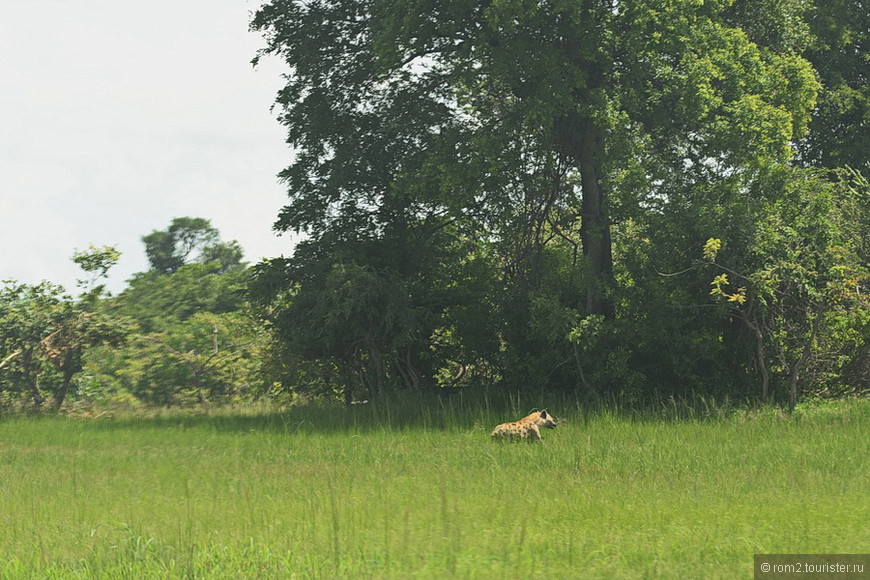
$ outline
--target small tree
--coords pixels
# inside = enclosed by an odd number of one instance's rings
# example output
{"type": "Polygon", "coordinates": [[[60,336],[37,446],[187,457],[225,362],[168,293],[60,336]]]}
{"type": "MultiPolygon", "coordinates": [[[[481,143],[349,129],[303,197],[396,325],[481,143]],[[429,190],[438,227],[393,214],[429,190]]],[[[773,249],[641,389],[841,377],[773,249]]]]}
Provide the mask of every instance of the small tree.
{"type": "Polygon", "coordinates": [[[87,250],[75,250],[72,259],[86,274],[86,278],[77,280],[78,285],[89,293],[100,294],[104,286],[98,286],[97,282],[108,275],[108,271],[119,262],[121,254],[115,247],[107,246],[97,247],[91,244],[87,250]]]}
{"type": "Polygon", "coordinates": [[[848,237],[841,219],[842,207],[834,186],[812,173],[782,168],[759,186],[781,190],[774,198],[778,201],[756,220],[748,255],[741,257],[731,256],[719,261],[728,251],[719,239],[709,239],[704,249],[705,261],[721,271],[712,281],[710,295],[727,305],[727,311],[749,328],[754,342],[754,359],[761,378],[761,398],[765,403],[771,399],[771,378],[776,377],[788,393],[789,409],[793,409],[807,382],[803,376],[820,373],[825,363],[821,354],[826,344],[832,344],[832,334],[838,318],[857,319],[870,305],[860,289],[867,284],[868,273],[854,253],[854,241],[848,237]]]}
{"type": "Polygon", "coordinates": [[[74,375],[83,369],[83,354],[86,349],[101,344],[121,344],[130,329],[124,322],[99,311],[98,305],[103,286],[98,284],[121,255],[111,245],[98,248],[91,246],[89,250],[75,252],[72,259],[90,276],[78,284],[88,290],[78,301],[65,294],[63,288],[46,282],[34,286],[8,282],[0,294],[0,343],[8,353],[3,358],[0,371],[6,367],[8,377],[6,387],[14,392],[27,392],[32,400],[34,410],[40,411],[47,395],[52,396],[54,411],[60,410],[72,388],[74,375]]]}
{"type": "MultiPolygon", "coordinates": [[[[141,336],[145,348],[140,351],[151,359],[155,367],[169,369],[171,374],[181,380],[170,393],[162,389],[155,393],[167,403],[185,390],[185,386],[192,388],[199,403],[207,408],[214,399],[244,394],[245,390],[253,392],[257,365],[252,356],[260,346],[261,338],[260,328],[251,317],[242,312],[219,314],[202,312],[162,333],[141,336]]],[[[140,391],[145,399],[152,395],[140,391]]]]}
{"type": "Polygon", "coordinates": [[[4,357],[0,367],[3,390],[9,393],[29,396],[35,411],[40,411],[46,398],[39,380],[46,369],[41,354],[41,347],[44,340],[55,332],[67,316],[71,299],[63,294],[62,287],[46,282],[36,285],[19,284],[13,281],[6,281],[4,287],[0,292],[0,343],[4,357]]]}

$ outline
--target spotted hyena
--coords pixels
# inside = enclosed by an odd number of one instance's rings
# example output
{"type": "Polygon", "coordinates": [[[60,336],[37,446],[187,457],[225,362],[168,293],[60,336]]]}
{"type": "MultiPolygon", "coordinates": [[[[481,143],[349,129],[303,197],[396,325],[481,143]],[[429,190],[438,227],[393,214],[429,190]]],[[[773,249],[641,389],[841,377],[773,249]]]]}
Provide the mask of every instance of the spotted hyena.
{"type": "Polygon", "coordinates": [[[492,438],[517,439],[526,439],[530,441],[541,441],[542,437],[539,429],[542,427],[551,428],[556,428],[557,424],[549,414],[545,411],[540,411],[531,414],[518,421],[500,424],[492,431],[492,438]]]}

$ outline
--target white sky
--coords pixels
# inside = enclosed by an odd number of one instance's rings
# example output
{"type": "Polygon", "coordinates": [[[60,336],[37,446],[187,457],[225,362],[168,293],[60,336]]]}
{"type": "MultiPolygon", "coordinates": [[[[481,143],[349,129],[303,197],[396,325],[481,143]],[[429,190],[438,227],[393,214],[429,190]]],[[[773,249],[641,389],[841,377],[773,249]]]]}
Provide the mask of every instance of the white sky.
{"type": "Polygon", "coordinates": [[[265,43],[257,34],[248,32],[249,13],[258,9],[261,0],[0,0],[0,278],[35,283],[46,278],[75,292],[75,278],[83,276],[70,258],[75,249],[114,244],[123,254],[120,262],[110,273],[109,288],[117,293],[133,273],[148,269],[141,237],[157,229],[165,229],[174,217],[188,216],[209,218],[225,240],[239,240],[249,262],[292,252],[291,237],[278,238],[270,229],[287,198],[275,175],[291,161],[283,129],[269,110],[282,83],[280,63],[266,59],[254,70],[249,62],[265,43]]]}

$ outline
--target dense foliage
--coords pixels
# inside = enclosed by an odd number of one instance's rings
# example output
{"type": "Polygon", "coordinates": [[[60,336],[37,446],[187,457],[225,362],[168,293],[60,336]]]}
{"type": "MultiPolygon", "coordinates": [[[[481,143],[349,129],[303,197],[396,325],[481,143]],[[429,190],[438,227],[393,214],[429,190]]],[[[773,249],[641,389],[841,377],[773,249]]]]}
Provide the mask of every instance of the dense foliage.
{"type": "Polygon", "coordinates": [[[67,295],[62,287],[46,282],[34,286],[7,281],[0,295],[0,409],[24,406],[39,410],[50,396],[55,409],[60,409],[69,394],[83,404],[172,405],[195,402],[202,405],[251,399],[271,389],[261,361],[269,359],[263,352],[269,342],[261,323],[252,317],[243,295],[247,276],[238,242],[221,242],[218,231],[202,218],[177,218],[165,232],[154,232],[142,238],[153,268],[133,276],[124,292],[112,297],[98,284],[121,256],[112,246],[75,252],[73,259],[87,275],[78,282],[83,292],[77,299],[67,295]],[[178,258],[171,268],[154,253],[153,241],[157,239],[174,239],[173,244],[165,244],[163,256],[178,258]]]}
{"type": "Polygon", "coordinates": [[[283,175],[290,198],[275,227],[306,234],[293,256],[257,265],[251,295],[276,331],[290,382],[367,398],[389,389],[435,389],[477,382],[633,399],[699,393],[767,399],[811,392],[842,393],[867,388],[868,345],[867,183],[860,172],[867,160],[866,16],[856,1],[816,7],[809,0],[681,2],[593,0],[332,1],[273,0],[258,10],[251,25],[268,39],[261,56],[278,55],[291,69],[277,102],[295,154],[283,175]]]}

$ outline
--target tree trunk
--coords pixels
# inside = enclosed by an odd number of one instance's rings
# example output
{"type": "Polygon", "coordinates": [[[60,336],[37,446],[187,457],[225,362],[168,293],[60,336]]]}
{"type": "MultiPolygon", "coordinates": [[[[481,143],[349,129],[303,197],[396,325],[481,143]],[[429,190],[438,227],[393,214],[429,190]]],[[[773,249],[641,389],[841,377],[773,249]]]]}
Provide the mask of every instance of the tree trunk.
{"type": "Polygon", "coordinates": [[[205,394],[205,391],[202,382],[202,376],[205,371],[201,369],[199,370],[195,369],[191,369],[193,374],[193,378],[199,401],[205,409],[209,409],[209,401],[205,394]]]}
{"type": "Polygon", "coordinates": [[[598,392],[586,379],[581,360],[579,348],[577,344],[572,344],[572,348],[581,384],[588,393],[589,393],[596,404],[600,404],[601,398],[598,392]]]}
{"type": "Polygon", "coordinates": [[[351,356],[347,356],[339,364],[343,385],[343,392],[344,402],[346,406],[350,407],[353,402],[353,365],[351,356]]]}
{"type": "Polygon", "coordinates": [[[756,319],[754,315],[752,321],[747,313],[740,311],[739,316],[746,326],[752,332],[756,342],[755,347],[755,356],[762,382],[761,400],[765,404],[769,403],[770,398],[769,387],[769,374],[766,363],[766,357],[764,349],[764,334],[762,330],[762,322],[756,319]]]}
{"type": "Polygon", "coordinates": [[[367,346],[370,370],[369,375],[375,375],[368,380],[369,395],[370,400],[376,398],[384,392],[385,372],[383,357],[377,348],[373,339],[369,338],[367,341],[367,346]]]}
{"type": "Polygon", "coordinates": [[[603,144],[593,120],[586,118],[580,124],[578,160],[581,176],[582,198],[582,218],[580,232],[583,250],[590,276],[586,299],[586,309],[588,313],[601,315],[613,319],[614,311],[612,303],[606,296],[606,291],[613,275],[613,262],[610,223],[606,208],[606,196],[600,185],[598,167],[598,155],[603,144]]]}
{"type": "Polygon", "coordinates": [[[823,315],[817,314],[814,320],[807,325],[810,326],[809,335],[799,358],[794,364],[791,370],[790,377],[790,388],[789,413],[793,413],[796,405],[798,392],[798,387],[800,372],[812,353],[813,349],[813,344],[818,331],[818,326],[823,315]]]}
{"type": "Polygon", "coordinates": [[[27,348],[22,351],[22,361],[21,363],[23,376],[31,391],[35,412],[40,412],[45,399],[41,392],[38,382],[39,375],[38,371],[32,370],[34,352],[32,348],[27,348]]]}
{"type": "MultiPolygon", "coordinates": [[[[577,108],[556,121],[555,135],[557,151],[575,161],[581,175],[581,190],[582,194],[580,235],[589,278],[586,300],[586,309],[588,314],[602,315],[609,319],[614,318],[614,307],[607,294],[613,278],[613,263],[610,220],[607,213],[606,194],[600,183],[600,164],[605,155],[604,134],[587,112],[579,111],[597,107],[595,94],[607,85],[605,71],[611,63],[593,59],[584,48],[576,35],[575,24],[568,19],[563,19],[560,26],[566,40],[564,48],[569,59],[576,68],[583,73],[585,83],[574,90],[574,98],[577,108]]],[[[593,36],[601,33],[594,3],[581,4],[584,21],[584,34],[593,36]]]]}
{"type": "Polygon", "coordinates": [[[55,394],[53,404],[55,412],[58,412],[62,406],[69,391],[72,379],[78,367],[76,353],[72,352],[68,352],[63,361],[63,366],[60,370],[62,371],[62,381],[58,390],[55,394]]]}

